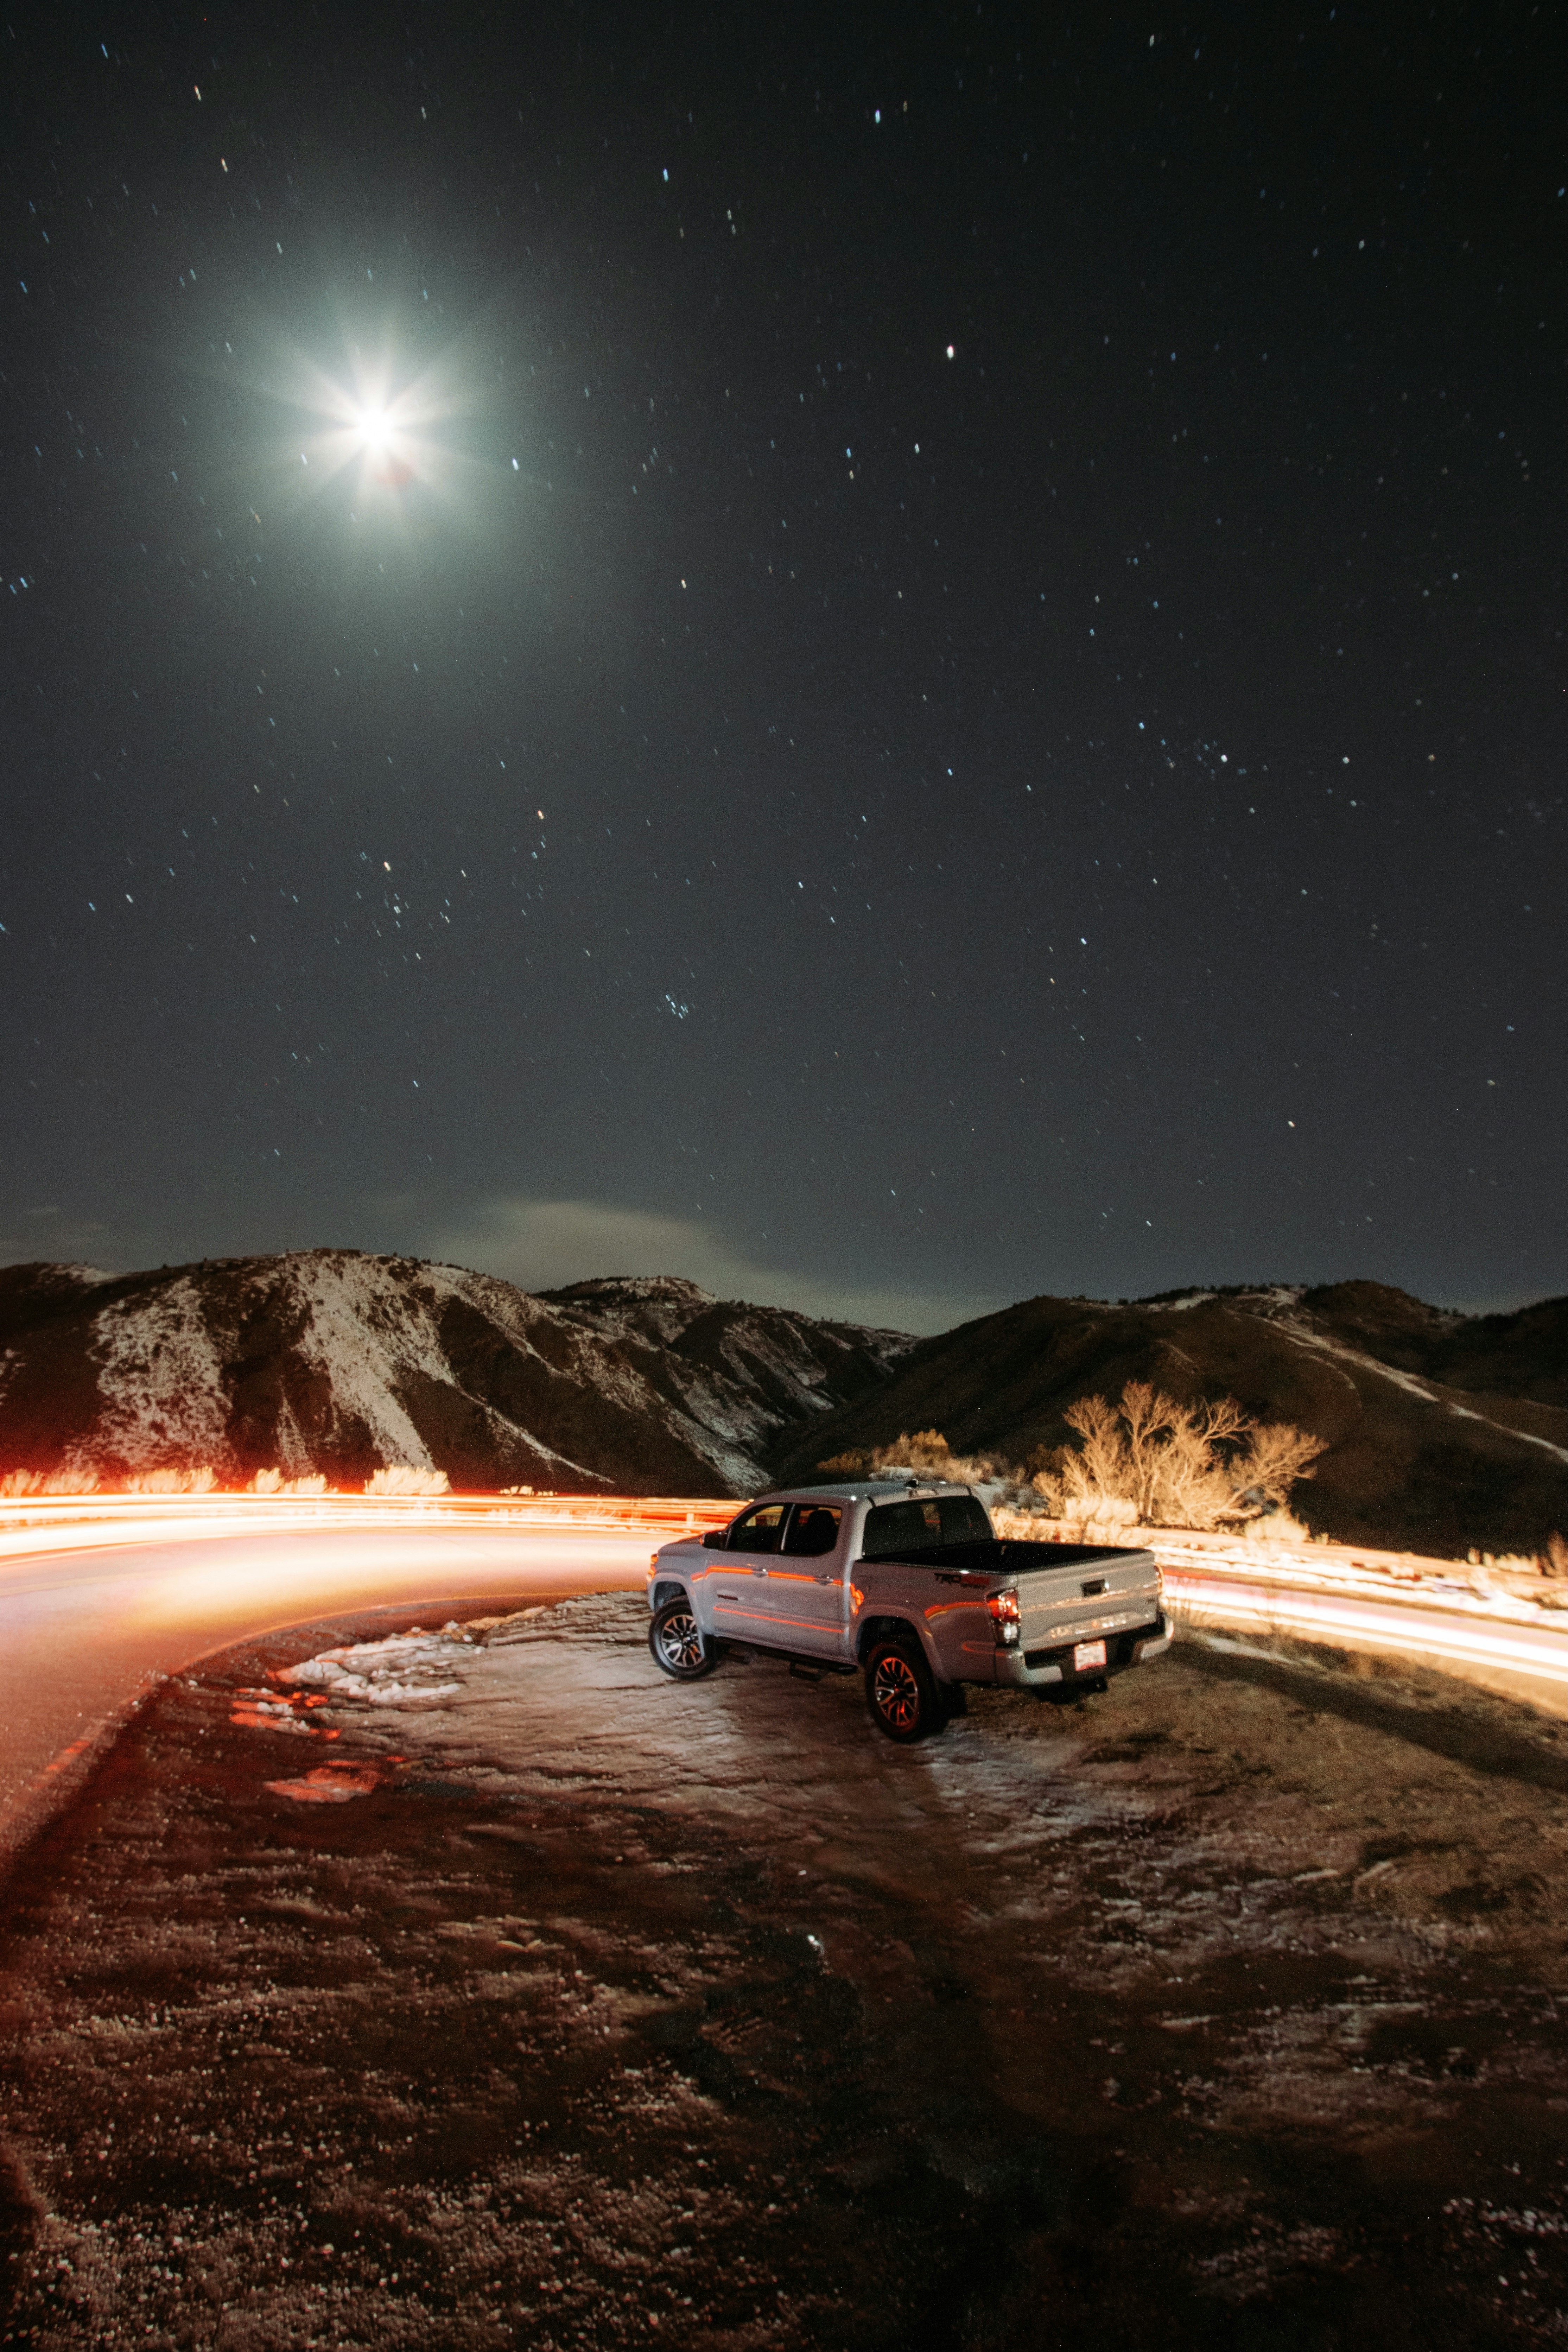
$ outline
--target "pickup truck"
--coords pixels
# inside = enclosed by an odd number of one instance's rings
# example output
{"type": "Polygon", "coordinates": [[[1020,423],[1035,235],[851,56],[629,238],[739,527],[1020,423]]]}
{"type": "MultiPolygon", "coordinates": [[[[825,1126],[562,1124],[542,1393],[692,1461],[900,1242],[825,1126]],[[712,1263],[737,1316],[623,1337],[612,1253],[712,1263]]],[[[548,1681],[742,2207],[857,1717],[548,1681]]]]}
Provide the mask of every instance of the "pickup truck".
{"type": "Polygon", "coordinates": [[[711,1672],[727,1648],[770,1654],[812,1672],[864,1673],[871,1719],[892,1739],[910,1743],[938,1732],[961,1705],[959,1685],[1002,1685],[1059,1698],[1104,1688],[1109,1676],[1166,1652],[1172,1633],[1161,1608],[1162,1577],[1149,1550],[997,1538],[984,1505],[970,1488],[908,1474],[771,1492],[750,1505],[726,1528],[669,1542],[653,1554],[648,1572],[649,1645],[655,1662],[670,1677],[689,1682],[711,1672]]]}

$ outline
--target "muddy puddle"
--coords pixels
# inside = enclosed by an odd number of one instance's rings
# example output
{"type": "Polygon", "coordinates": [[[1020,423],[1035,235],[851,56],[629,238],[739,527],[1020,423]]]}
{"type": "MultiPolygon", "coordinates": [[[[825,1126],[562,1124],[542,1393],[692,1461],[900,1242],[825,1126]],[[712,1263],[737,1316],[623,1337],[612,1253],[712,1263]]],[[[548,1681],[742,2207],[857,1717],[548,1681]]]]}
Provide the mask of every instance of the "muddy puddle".
{"type": "Polygon", "coordinates": [[[236,1651],[161,1692],[121,1738],[84,1798],[21,1863],[5,1890],[1,2342],[71,2352],[103,2347],[694,2347],[694,2352],[1024,2352],[1024,2347],[1480,2347],[1568,2343],[1568,1738],[1524,1710],[1419,1675],[1377,1679],[1191,1646],[1068,1710],[988,1691],[930,1748],[896,1750],[869,1727],[857,1685],[753,1660],[677,1688],[651,1667],[639,1601],[604,1595],[400,1643],[407,1622],[334,1625],[236,1651]]]}

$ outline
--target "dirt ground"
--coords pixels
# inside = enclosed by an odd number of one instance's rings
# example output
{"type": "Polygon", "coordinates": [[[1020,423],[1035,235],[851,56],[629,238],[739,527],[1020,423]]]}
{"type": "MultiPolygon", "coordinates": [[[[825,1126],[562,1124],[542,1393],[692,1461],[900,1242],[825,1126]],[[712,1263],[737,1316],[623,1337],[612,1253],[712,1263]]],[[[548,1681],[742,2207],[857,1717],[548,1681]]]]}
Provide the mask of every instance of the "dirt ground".
{"type": "Polygon", "coordinates": [[[638,1601],[581,1599],[426,1647],[421,1697],[387,1706],[307,1684],[268,1713],[269,1675],[367,1628],[336,1624],[234,1653],[162,1692],[129,1728],[86,1794],[8,1881],[0,1963],[4,2195],[0,2342],[49,2348],[373,2347],[376,2352],[665,2345],[707,2352],[1022,2352],[1035,2347],[1394,2351],[1568,2344],[1568,1736],[1530,1713],[1433,1676],[1391,1677],[1187,1643],[1075,1708],[987,1691],[931,1746],[901,1751],[869,1727],[858,1684],[732,1660],[699,1685],[670,1685],[647,1659],[638,1601]]]}

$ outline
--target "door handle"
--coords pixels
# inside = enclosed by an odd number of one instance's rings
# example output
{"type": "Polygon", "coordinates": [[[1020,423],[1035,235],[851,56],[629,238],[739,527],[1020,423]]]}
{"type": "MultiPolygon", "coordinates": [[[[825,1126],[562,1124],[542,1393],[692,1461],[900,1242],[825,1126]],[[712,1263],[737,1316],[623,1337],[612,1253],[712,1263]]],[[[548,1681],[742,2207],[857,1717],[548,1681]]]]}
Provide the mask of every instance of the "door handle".
{"type": "Polygon", "coordinates": [[[837,1578],[830,1574],[819,1574],[815,1577],[814,1580],[819,1584],[829,1585],[837,1582],[837,1578]]]}
{"type": "Polygon", "coordinates": [[[754,1565],[751,1571],[755,1577],[766,1578],[770,1571],[765,1566],[754,1565]]]}

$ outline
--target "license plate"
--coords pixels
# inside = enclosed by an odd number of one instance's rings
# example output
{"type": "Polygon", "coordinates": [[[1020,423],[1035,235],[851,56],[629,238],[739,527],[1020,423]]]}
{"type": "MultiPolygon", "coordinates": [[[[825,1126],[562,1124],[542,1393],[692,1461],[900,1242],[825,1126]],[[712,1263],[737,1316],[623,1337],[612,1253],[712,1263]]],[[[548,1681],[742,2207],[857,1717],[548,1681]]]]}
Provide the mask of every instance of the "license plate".
{"type": "Polygon", "coordinates": [[[1071,1657],[1074,1672],[1081,1672],[1104,1666],[1107,1662],[1107,1645],[1105,1640],[1101,1639],[1076,1644],[1071,1657]]]}

